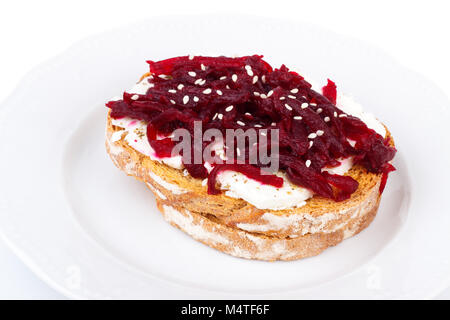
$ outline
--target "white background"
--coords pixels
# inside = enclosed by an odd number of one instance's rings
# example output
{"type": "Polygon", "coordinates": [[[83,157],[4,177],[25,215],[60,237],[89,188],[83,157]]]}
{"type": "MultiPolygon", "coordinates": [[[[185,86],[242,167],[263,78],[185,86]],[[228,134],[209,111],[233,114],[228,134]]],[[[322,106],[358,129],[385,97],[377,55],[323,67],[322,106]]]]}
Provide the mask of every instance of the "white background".
{"type": "MultiPolygon", "coordinates": [[[[225,12],[268,16],[314,23],[343,34],[353,36],[381,48],[394,57],[402,64],[424,75],[435,82],[450,97],[450,43],[449,39],[450,23],[449,15],[450,4],[446,1],[311,1],[260,0],[256,1],[233,0],[185,1],[135,1],[131,0],[113,1],[42,1],[6,1],[2,3],[0,11],[0,101],[6,98],[15,87],[20,87],[20,79],[33,67],[65,50],[73,43],[89,35],[157,15],[173,15],[225,12]]],[[[0,242],[0,299],[16,298],[21,299],[59,299],[63,297],[46,285],[30,272],[9,250],[4,243],[0,242]]],[[[446,289],[438,298],[450,299],[450,289],[446,289]]]]}

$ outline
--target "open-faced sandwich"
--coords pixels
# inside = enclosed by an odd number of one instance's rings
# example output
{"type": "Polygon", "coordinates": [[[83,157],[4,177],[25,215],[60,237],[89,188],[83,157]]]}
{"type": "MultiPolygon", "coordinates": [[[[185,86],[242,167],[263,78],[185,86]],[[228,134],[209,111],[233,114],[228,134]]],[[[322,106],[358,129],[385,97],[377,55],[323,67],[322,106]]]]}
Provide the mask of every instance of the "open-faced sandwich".
{"type": "Polygon", "coordinates": [[[300,75],[284,66],[274,69],[258,55],[234,58],[191,56],[178,57],[156,62],[148,61],[150,69],[131,90],[124,92],[122,97],[108,102],[106,148],[115,165],[128,174],[144,182],[154,193],[158,207],[166,220],[202,243],[234,256],[251,259],[270,260],[292,260],[316,255],[365,229],[375,217],[388,174],[394,168],[390,163],[396,152],[391,134],[384,125],[373,116],[362,111],[360,106],[350,98],[337,92],[335,84],[330,79],[324,88],[315,88],[300,75]]]}

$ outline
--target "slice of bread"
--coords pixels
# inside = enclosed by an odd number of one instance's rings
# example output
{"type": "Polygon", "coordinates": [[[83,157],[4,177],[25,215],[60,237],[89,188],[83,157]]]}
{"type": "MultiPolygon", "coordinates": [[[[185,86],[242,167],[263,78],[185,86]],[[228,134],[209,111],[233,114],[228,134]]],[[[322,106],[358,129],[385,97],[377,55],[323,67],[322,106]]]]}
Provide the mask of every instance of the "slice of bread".
{"type": "Polygon", "coordinates": [[[130,175],[146,183],[155,195],[158,206],[165,219],[197,240],[214,248],[237,257],[264,260],[293,260],[316,255],[328,247],[336,245],[344,239],[358,233],[369,225],[376,214],[380,199],[379,187],[381,182],[381,175],[369,173],[362,167],[356,165],[347,173],[359,182],[359,189],[346,201],[338,202],[315,196],[307,201],[305,206],[284,210],[261,210],[241,199],[232,198],[225,195],[209,195],[200,180],[184,175],[182,171],[153,160],[129,146],[124,139],[125,132],[118,141],[110,139],[114,133],[122,129],[113,125],[108,114],[106,134],[106,146],[108,153],[116,166],[130,175]]]}

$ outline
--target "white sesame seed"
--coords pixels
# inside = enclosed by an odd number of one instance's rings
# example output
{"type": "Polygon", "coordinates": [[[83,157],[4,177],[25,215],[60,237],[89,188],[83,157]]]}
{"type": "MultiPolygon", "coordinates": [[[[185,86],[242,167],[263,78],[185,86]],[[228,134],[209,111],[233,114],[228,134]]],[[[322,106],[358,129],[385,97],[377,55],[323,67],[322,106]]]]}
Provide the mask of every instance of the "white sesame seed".
{"type": "Polygon", "coordinates": [[[209,88],[206,89],[201,93],[205,94],[209,94],[213,91],[209,88]]]}
{"type": "Polygon", "coordinates": [[[258,124],[255,124],[254,127],[258,128],[262,128],[262,125],[258,124]]]}
{"type": "Polygon", "coordinates": [[[179,84],[177,87],[178,90],[182,90],[184,86],[183,84],[179,84]]]}
{"type": "Polygon", "coordinates": [[[294,116],[293,118],[296,120],[302,120],[302,117],[300,116],[294,116]]]}
{"type": "Polygon", "coordinates": [[[245,126],[245,123],[241,121],[237,121],[236,123],[241,126],[245,126]]]}
{"type": "Polygon", "coordinates": [[[272,121],[271,126],[276,126],[276,124],[277,123],[273,122],[272,121]]]}
{"type": "MultiPolygon", "coordinates": [[[[311,106],[317,106],[317,104],[315,103],[310,103],[311,106]]],[[[304,96],[304,98],[305,98],[305,97],[304,96]]]]}
{"type": "Polygon", "coordinates": [[[318,113],[316,114],[320,114],[323,110],[322,108],[318,108],[316,112],[318,113]]]}
{"type": "Polygon", "coordinates": [[[328,116],[324,118],[325,123],[326,122],[329,122],[330,120],[330,118],[328,116]]]}
{"type": "Polygon", "coordinates": [[[295,99],[298,98],[292,95],[288,95],[288,98],[293,99],[295,99]]]}
{"type": "Polygon", "coordinates": [[[312,139],[309,143],[309,147],[310,149],[313,145],[313,143],[312,139]]]}
{"type": "Polygon", "coordinates": [[[185,95],[183,98],[183,103],[186,104],[189,102],[189,96],[185,95]]]}
{"type": "Polygon", "coordinates": [[[201,70],[204,71],[206,70],[206,68],[202,63],[201,65],[201,70]]]}
{"type": "Polygon", "coordinates": [[[228,106],[225,110],[226,112],[230,112],[234,107],[235,106],[232,105],[228,106]]]}
{"type": "Polygon", "coordinates": [[[324,131],[322,130],[317,130],[316,132],[317,136],[322,136],[324,133],[324,131]]]}
{"type": "Polygon", "coordinates": [[[237,154],[239,157],[241,154],[241,152],[239,148],[236,148],[237,154]]]}
{"type": "Polygon", "coordinates": [[[232,81],[235,82],[237,81],[237,77],[238,78],[236,74],[233,74],[232,77],[232,81]]]}
{"type": "Polygon", "coordinates": [[[217,118],[218,114],[217,112],[213,117],[212,120],[215,120],[217,118]]]}
{"type": "Polygon", "coordinates": [[[258,77],[256,74],[253,78],[252,83],[253,84],[257,83],[258,79],[258,77]]]}
{"type": "Polygon", "coordinates": [[[266,81],[266,78],[264,74],[261,78],[263,83],[267,82],[266,81]]]}
{"type": "Polygon", "coordinates": [[[273,90],[270,90],[267,95],[267,97],[269,97],[273,94],[273,90]]]}
{"type": "Polygon", "coordinates": [[[228,77],[225,76],[223,76],[218,79],[220,80],[224,80],[228,77]]]}
{"type": "Polygon", "coordinates": [[[251,116],[251,113],[247,112],[244,114],[247,116],[251,116]]]}
{"type": "Polygon", "coordinates": [[[251,67],[252,66],[246,65],[245,68],[247,72],[248,75],[252,77],[254,75],[252,70],[251,67]]]}
{"type": "Polygon", "coordinates": [[[345,114],[340,114],[339,116],[340,118],[345,117],[347,117],[347,115],[345,114]]]}
{"type": "Polygon", "coordinates": [[[337,112],[335,111],[333,115],[335,116],[333,117],[337,117],[337,112]]]}
{"type": "Polygon", "coordinates": [[[265,136],[267,136],[267,133],[263,131],[262,132],[261,130],[260,135],[265,136]]]}
{"type": "Polygon", "coordinates": [[[285,104],[286,109],[289,109],[287,110],[292,111],[292,107],[287,104],[285,104]]]}
{"type": "Polygon", "coordinates": [[[173,104],[175,104],[177,103],[173,100],[171,100],[169,101],[173,104]]]}
{"type": "Polygon", "coordinates": [[[229,85],[226,85],[226,89],[230,89],[229,85]]]}
{"type": "Polygon", "coordinates": [[[266,94],[262,94],[259,96],[263,99],[266,99],[267,98],[266,94]]]}
{"type": "Polygon", "coordinates": [[[316,133],[312,133],[308,135],[308,137],[309,139],[313,139],[317,137],[317,134],[316,133]]]}
{"type": "Polygon", "coordinates": [[[221,121],[223,118],[223,114],[220,114],[219,112],[218,117],[221,121]]]}
{"type": "Polygon", "coordinates": [[[278,99],[280,100],[285,100],[287,98],[283,96],[278,99]]]}
{"type": "Polygon", "coordinates": [[[169,93],[176,93],[176,90],[172,89],[168,90],[169,93]]]}
{"type": "Polygon", "coordinates": [[[139,95],[135,94],[131,96],[132,101],[133,100],[137,100],[139,97],[139,95]]]}
{"type": "Polygon", "coordinates": [[[191,72],[188,72],[188,75],[192,77],[195,77],[196,75],[197,74],[193,71],[189,71],[191,72]]]}
{"type": "Polygon", "coordinates": [[[196,96],[193,97],[194,102],[198,102],[199,100],[200,99],[196,96]]]}
{"type": "Polygon", "coordinates": [[[223,94],[221,90],[216,90],[216,93],[220,96],[223,94]]]}
{"type": "Polygon", "coordinates": [[[196,85],[202,83],[203,79],[200,78],[198,79],[193,83],[196,85]]]}
{"type": "Polygon", "coordinates": [[[160,78],[163,79],[168,79],[168,76],[163,74],[157,76],[160,78]]]}
{"type": "Polygon", "coordinates": [[[260,93],[258,92],[254,92],[252,93],[256,96],[260,96],[260,93]]]}
{"type": "Polygon", "coordinates": [[[308,161],[307,159],[305,163],[306,167],[310,167],[311,164],[311,160],[308,159],[308,161]]]}
{"type": "Polygon", "coordinates": [[[304,109],[308,107],[308,103],[305,102],[301,104],[301,108],[304,109]]]}
{"type": "Polygon", "coordinates": [[[297,88],[293,88],[295,89],[290,90],[290,92],[296,94],[294,93],[298,93],[299,89],[297,88]]]}
{"type": "Polygon", "coordinates": [[[194,56],[193,55],[189,55],[189,60],[193,60],[194,58],[194,56]]]}
{"type": "Polygon", "coordinates": [[[209,178],[204,178],[206,179],[202,180],[202,186],[206,186],[208,179],[209,178]]]}

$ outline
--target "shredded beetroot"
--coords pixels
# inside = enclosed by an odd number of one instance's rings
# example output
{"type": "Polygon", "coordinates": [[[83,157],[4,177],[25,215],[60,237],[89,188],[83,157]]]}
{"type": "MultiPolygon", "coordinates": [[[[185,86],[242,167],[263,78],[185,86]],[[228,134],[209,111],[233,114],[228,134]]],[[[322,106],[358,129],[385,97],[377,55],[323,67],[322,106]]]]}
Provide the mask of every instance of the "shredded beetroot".
{"type": "MultiPolygon", "coordinates": [[[[148,60],[151,76],[144,80],[151,83],[146,94],[140,95],[124,93],[122,100],[107,102],[112,118],[130,117],[148,122],[147,135],[150,144],[159,157],[170,157],[175,143],[169,138],[158,138],[172,133],[175,129],[186,128],[193,138],[194,121],[201,121],[203,130],[214,128],[225,134],[225,129],[279,129],[279,158],[280,168],[292,183],[309,189],[318,195],[340,201],[349,198],[358,187],[358,183],[352,177],[329,174],[321,169],[339,165],[338,158],[354,157],[354,161],[364,166],[368,171],[383,174],[381,193],[385,185],[388,173],[395,169],[389,163],[397,151],[389,145],[389,141],[367,127],[360,119],[346,114],[336,107],[336,84],[330,80],[323,89],[323,95],[311,89],[311,85],[301,76],[283,65],[278,69],[274,69],[258,55],[235,58],[221,57],[178,57],[156,62],[148,60]],[[353,148],[347,139],[356,141],[353,148]]],[[[215,195],[219,192],[215,186],[218,173],[227,170],[237,171],[253,179],[278,188],[282,186],[283,180],[275,175],[262,175],[259,170],[265,166],[258,164],[214,164],[209,174],[204,165],[184,163],[185,167],[193,177],[201,179],[208,178],[208,192],[215,195]]],[[[249,147],[244,157],[248,160],[249,147]]]]}

